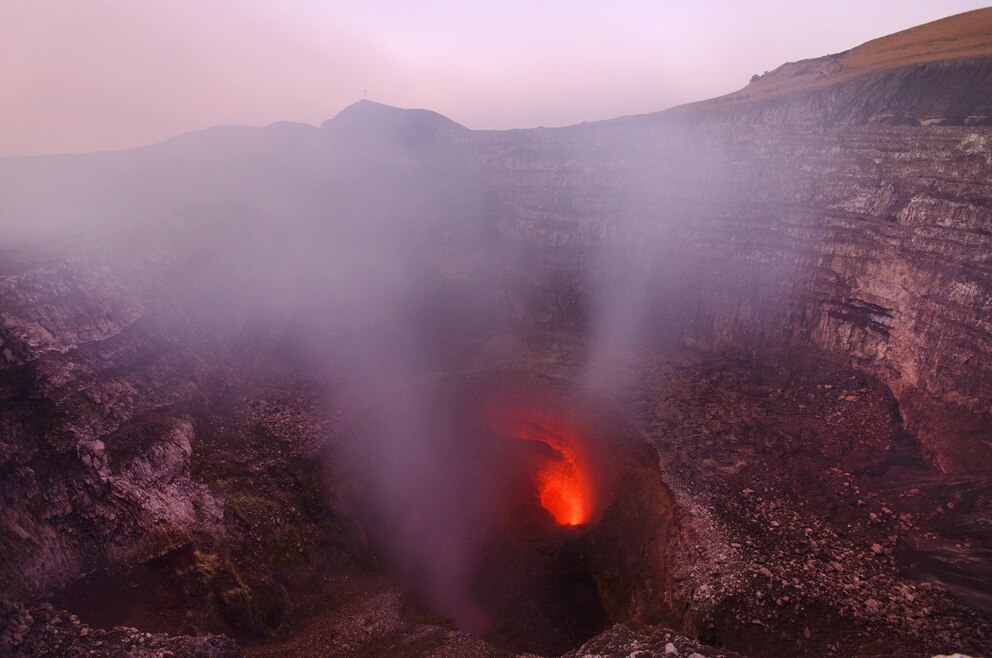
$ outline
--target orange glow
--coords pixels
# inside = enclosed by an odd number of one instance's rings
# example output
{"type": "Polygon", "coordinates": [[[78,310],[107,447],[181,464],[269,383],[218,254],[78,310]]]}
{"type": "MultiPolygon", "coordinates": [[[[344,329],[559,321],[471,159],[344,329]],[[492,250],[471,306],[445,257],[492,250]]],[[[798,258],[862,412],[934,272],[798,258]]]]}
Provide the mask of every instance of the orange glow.
{"type": "Polygon", "coordinates": [[[540,442],[551,448],[555,455],[543,463],[536,474],[537,491],[540,504],[562,525],[575,526],[588,522],[593,510],[593,498],[592,485],[577,436],[569,427],[556,418],[530,411],[518,411],[507,415],[513,418],[513,423],[508,432],[512,437],[520,440],[540,442]]]}
{"type": "Polygon", "coordinates": [[[543,507],[551,513],[560,525],[581,525],[588,517],[584,496],[584,483],[573,460],[565,453],[561,453],[565,461],[547,463],[538,475],[539,499],[543,507]]]}

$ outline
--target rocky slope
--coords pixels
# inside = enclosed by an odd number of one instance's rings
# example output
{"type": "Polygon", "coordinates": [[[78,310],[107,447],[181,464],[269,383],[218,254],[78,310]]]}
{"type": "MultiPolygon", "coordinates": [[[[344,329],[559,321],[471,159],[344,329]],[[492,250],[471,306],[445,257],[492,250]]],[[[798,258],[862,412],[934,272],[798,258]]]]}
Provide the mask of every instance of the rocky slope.
{"type": "Polygon", "coordinates": [[[136,658],[157,658],[165,656],[213,658],[233,658],[240,655],[236,643],[226,638],[216,636],[194,637],[185,636],[177,637],[141,632],[134,628],[94,629],[80,622],[77,616],[55,610],[49,605],[42,605],[27,609],[22,606],[0,601],[0,650],[6,655],[58,656],[77,657],[97,655],[136,658]]]}
{"type": "Polygon", "coordinates": [[[205,520],[220,513],[214,496],[203,486],[191,481],[189,471],[195,433],[190,417],[169,409],[198,395],[197,374],[201,367],[196,356],[153,325],[146,308],[118,275],[105,268],[84,268],[60,262],[4,276],[3,337],[3,495],[6,503],[0,511],[6,531],[0,552],[5,567],[1,580],[5,594],[19,596],[63,583],[103,563],[147,560],[186,542],[190,532],[205,520]]]}
{"type": "Polygon", "coordinates": [[[992,55],[988,35],[992,28],[992,9],[983,9],[953,16],[871,41],[845,52],[783,65],[773,71],[754,77],[747,87],[731,94],[669,110],[666,114],[678,114],[697,121],[700,117],[749,123],[862,124],[866,123],[988,125],[991,119],[992,97],[985,83],[992,55]]]}
{"type": "MultiPolygon", "coordinates": [[[[773,358],[816,352],[871,379],[838,401],[806,381],[809,398],[737,425],[717,413],[661,411],[643,416],[641,428],[666,459],[686,456],[678,434],[736,436],[691,457],[710,470],[673,475],[675,488],[706,503],[699,517],[733,506],[724,487],[756,490],[755,480],[734,480],[733,454],[758,462],[767,437],[811,443],[808,469],[838,468],[837,479],[879,464],[892,449],[889,400],[937,470],[969,477],[992,472],[992,66],[991,9],[890,36],[836,56],[787,65],[728,97],[652,115],[553,130],[473,132],[428,111],[403,111],[362,101],[318,128],[282,124],[261,129],[217,129],[118,154],[0,160],[0,215],[8,224],[0,262],[0,596],[30,602],[88,574],[165,563],[193,616],[170,630],[226,632],[253,639],[283,630],[318,604],[299,594],[328,571],[376,561],[332,479],[317,475],[329,416],[350,411],[344,375],[373,352],[379,365],[400,362],[421,374],[506,364],[581,379],[597,372],[597,347],[635,363],[621,377],[595,380],[623,402],[665,393],[637,386],[667,351],[690,349],[758,370],[773,358]],[[841,419],[848,404],[878,421],[846,426],[841,419]],[[402,329],[373,344],[357,339],[391,323],[402,329]],[[428,356],[409,367],[397,345],[428,356]],[[403,264],[384,272],[354,258],[357,252],[375,263],[403,264]],[[293,381],[273,394],[263,383],[293,381]],[[371,304],[361,291],[386,291],[371,304]]],[[[882,599],[881,590],[903,577],[831,525],[829,590],[809,605],[873,620],[897,647],[905,608],[921,619],[934,607],[947,611],[933,646],[983,646],[988,638],[960,631],[968,615],[931,592],[882,599]],[[871,595],[844,601],[836,573],[864,567],[871,595]]],[[[720,600],[700,596],[682,615],[686,629],[730,646],[735,637],[706,628],[720,600]]],[[[713,532],[727,540],[737,521],[753,518],[779,523],[787,483],[713,532]]],[[[946,571],[975,591],[947,540],[936,525],[931,540],[949,551],[946,571]]],[[[456,646],[476,641],[397,620],[388,623],[456,646]]],[[[700,556],[697,576],[684,576],[686,592],[724,568],[700,556]]],[[[727,397],[743,408],[770,392],[740,384],[727,397]]],[[[877,543],[882,554],[898,548],[895,517],[877,543]]],[[[601,640],[625,652],[632,641],[620,627],[601,640]]],[[[809,651],[841,651],[838,638],[818,638],[809,651]]],[[[782,558],[784,589],[804,566],[782,558]]],[[[641,640],[663,651],[670,638],[655,633],[641,640]]],[[[788,620],[774,628],[803,644],[788,620]]],[[[798,476],[783,458],[778,476],[798,476]]],[[[808,550],[799,528],[795,551],[808,550]]]]}

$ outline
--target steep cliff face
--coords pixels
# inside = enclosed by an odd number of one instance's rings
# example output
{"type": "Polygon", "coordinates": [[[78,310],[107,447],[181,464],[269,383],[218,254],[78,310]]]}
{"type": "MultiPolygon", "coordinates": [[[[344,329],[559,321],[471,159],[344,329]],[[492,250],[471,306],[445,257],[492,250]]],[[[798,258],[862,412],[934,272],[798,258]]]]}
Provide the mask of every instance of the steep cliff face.
{"type": "Polygon", "coordinates": [[[0,558],[5,566],[0,581],[7,595],[21,595],[60,584],[100,565],[148,560],[188,541],[192,531],[217,521],[217,498],[190,478],[190,461],[195,432],[191,419],[175,409],[199,395],[196,372],[203,368],[195,355],[158,329],[133,289],[107,268],[59,263],[32,267],[0,277],[4,305],[0,313],[3,359],[0,368],[0,432],[2,436],[3,504],[0,513],[6,531],[0,541],[0,558]]]}
{"type": "Polygon", "coordinates": [[[988,263],[992,247],[992,132],[976,127],[884,127],[804,128],[707,122],[688,127],[678,123],[606,126],[569,133],[520,135],[511,146],[497,136],[486,161],[490,178],[501,199],[501,227],[507,237],[525,244],[543,244],[543,266],[553,271],[572,258],[573,266],[596,269],[603,252],[616,242],[639,245],[630,254],[643,260],[643,273],[632,279],[615,272],[617,286],[638,285],[650,301],[648,314],[659,334],[677,334],[692,345],[742,354],[783,345],[812,345],[845,355],[891,384],[913,429],[920,434],[932,458],[945,470],[990,469],[988,402],[992,388],[992,274],[988,263]],[[616,131],[632,141],[618,143],[616,131]]]}

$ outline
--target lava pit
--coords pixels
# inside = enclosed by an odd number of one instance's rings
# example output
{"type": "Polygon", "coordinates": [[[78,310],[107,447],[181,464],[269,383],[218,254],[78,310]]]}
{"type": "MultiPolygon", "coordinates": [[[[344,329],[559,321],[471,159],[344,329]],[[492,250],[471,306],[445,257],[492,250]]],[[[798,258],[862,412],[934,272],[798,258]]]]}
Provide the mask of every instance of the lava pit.
{"type": "Polygon", "coordinates": [[[494,430],[512,439],[533,442],[545,447],[542,451],[546,454],[533,475],[537,499],[542,507],[551,514],[558,524],[566,526],[578,526],[590,521],[595,510],[596,481],[590,461],[591,457],[584,441],[573,427],[549,409],[542,409],[527,400],[513,404],[489,409],[487,415],[494,430]]]}
{"type": "Polygon", "coordinates": [[[662,478],[655,450],[604,400],[582,392],[565,380],[508,373],[484,373],[417,382],[404,392],[394,393],[389,411],[377,410],[356,423],[339,445],[350,457],[330,461],[352,471],[337,478],[354,484],[349,494],[368,535],[412,600],[423,611],[451,618],[458,626],[508,650],[563,654],[613,623],[679,625],[669,597],[657,595],[666,589],[676,520],[675,504],[662,478]]]}

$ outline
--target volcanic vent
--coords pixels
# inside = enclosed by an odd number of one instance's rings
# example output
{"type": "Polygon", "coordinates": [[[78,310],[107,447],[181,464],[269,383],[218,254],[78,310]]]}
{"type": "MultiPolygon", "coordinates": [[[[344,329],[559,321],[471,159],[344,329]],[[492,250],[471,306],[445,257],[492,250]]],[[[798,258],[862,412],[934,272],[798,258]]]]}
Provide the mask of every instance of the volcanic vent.
{"type": "Polygon", "coordinates": [[[579,391],[566,381],[499,372],[454,376],[410,385],[389,412],[375,411],[355,423],[339,446],[351,450],[349,459],[337,459],[339,480],[352,483],[349,493],[367,532],[419,608],[453,619],[457,625],[509,650],[563,654],[614,623],[640,624],[678,621],[660,597],[649,595],[665,587],[669,542],[675,521],[675,505],[658,468],[656,451],[604,401],[579,391]],[[432,458],[426,463],[410,450],[412,440],[432,443],[432,458]],[[411,398],[428,405],[416,408],[419,419],[412,418],[411,398]]]}

